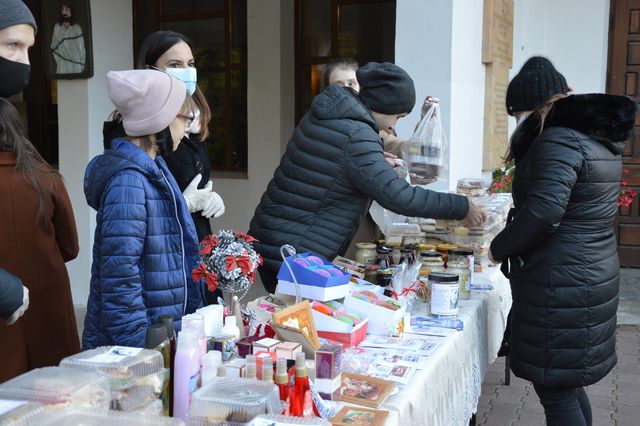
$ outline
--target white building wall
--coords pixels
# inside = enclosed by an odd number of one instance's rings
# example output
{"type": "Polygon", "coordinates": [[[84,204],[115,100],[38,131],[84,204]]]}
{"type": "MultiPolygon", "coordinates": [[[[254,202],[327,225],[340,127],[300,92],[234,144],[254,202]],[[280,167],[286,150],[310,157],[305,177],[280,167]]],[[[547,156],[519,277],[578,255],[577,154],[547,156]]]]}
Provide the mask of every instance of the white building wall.
{"type": "MultiPolygon", "coordinates": [[[[550,59],[577,93],[605,92],[607,64],[610,0],[515,0],[514,21],[514,36],[513,67],[510,73],[511,77],[515,76],[527,59],[535,55],[541,55],[550,59]]],[[[515,125],[515,119],[510,119],[511,130],[515,125]]]]}
{"type": "Polygon", "coordinates": [[[246,231],[260,198],[279,163],[284,148],[294,128],[294,91],[293,0],[278,1],[279,7],[274,7],[274,3],[260,0],[247,0],[248,53],[248,91],[247,95],[248,113],[248,179],[214,179],[214,186],[224,200],[227,212],[220,218],[212,221],[214,231],[220,229],[237,229],[246,231]]]}
{"type": "Polygon", "coordinates": [[[102,123],[114,108],[107,94],[105,77],[108,70],[132,68],[132,0],[112,0],[108,1],[90,0],[93,43],[94,75],[91,79],[65,80],[58,80],[58,104],[60,172],[64,178],[73,207],[79,236],[80,250],[78,258],[67,264],[70,278],[74,304],[86,305],[89,289],[90,271],[95,223],[95,213],[87,204],[83,190],[84,171],[89,160],[102,152],[102,123]]]}
{"type": "Polygon", "coordinates": [[[407,71],[413,78],[416,86],[417,98],[416,106],[410,115],[399,122],[397,130],[401,137],[409,137],[420,118],[420,110],[424,99],[428,94],[440,98],[443,128],[450,145],[449,187],[437,184],[431,185],[432,189],[447,190],[454,189],[460,177],[481,177],[484,97],[484,66],[481,61],[482,45],[482,2],[477,0],[433,1],[411,0],[397,0],[396,21],[396,63],[407,71]]]}

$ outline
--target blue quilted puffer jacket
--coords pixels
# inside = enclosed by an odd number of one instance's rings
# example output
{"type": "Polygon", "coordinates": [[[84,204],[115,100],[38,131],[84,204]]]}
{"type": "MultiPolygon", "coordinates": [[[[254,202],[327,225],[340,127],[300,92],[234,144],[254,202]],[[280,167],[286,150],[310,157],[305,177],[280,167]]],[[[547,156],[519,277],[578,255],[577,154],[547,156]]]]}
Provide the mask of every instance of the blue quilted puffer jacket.
{"type": "Polygon", "coordinates": [[[178,330],[182,315],[193,312],[205,303],[202,283],[194,283],[190,275],[198,253],[198,243],[194,225],[183,197],[175,181],[161,156],[154,160],[140,148],[124,139],[115,139],[112,148],[90,162],[85,173],[84,190],[88,204],[98,212],[93,251],[92,275],[82,343],[84,350],[105,345],[119,345],[143,347],[147,327],[159,321],[160,315],[171,315],[178,330]]]}

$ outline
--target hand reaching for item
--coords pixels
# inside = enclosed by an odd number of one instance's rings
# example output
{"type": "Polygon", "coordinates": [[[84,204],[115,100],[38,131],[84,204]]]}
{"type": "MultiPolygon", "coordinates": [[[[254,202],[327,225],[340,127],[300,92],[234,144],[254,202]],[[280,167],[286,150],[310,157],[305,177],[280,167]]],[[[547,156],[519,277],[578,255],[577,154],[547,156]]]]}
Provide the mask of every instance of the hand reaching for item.
{"type": "Polygon", "coordinates": [[[468,213],[463,220],[466,227],[476,227],[482,225],[487,219],[487,212],[481,208],[476,205],[469,199],[468,201],[469,207],[468,213]]]}
{"type": "Polygon", "coordinates": [[[434,103],[435,104],[440,103],[440,102],[439,98],[436,98],[431,96],[427,96],[423,104],[421,111],[421,120],[426,115],[428,111],[434,103]]]}

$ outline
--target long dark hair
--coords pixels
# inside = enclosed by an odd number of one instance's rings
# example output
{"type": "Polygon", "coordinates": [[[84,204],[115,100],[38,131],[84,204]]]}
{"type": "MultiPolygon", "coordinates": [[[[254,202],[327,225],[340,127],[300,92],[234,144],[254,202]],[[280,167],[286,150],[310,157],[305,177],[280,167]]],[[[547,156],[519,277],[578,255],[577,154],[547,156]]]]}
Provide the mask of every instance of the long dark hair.
{"type": "MultiPolygon", "coordinates": [[[[148,35],[143,42],[139,50],[135,68],[142,69],[154,66],[158,60],[165,52],[178,43],[184,42],[192,49],[192,44],[189,38],[183,34],[172,31],[157,31],[148,35]]],[[[211,119],[211,111],[205,97],[200,88],[196,85],[196,89],[192,97],[200,112],[200,129],[199,139],[203,141],[209,136],[208,124],[211,119]]]]}
{"type": "Polygon", "coordinates": [[[59,175],[57,171],[50,166],[41,156],[25,135],[23,123],[16,108],[6,99],[0,97],[0,151],[13,152],[16,154],[16,161],[15,170],[22,174],[36,192],[38,200],[37,220],[44,223],[46,218],[45,214],[51,188],[43,185],[42,178],[59,175]]]}

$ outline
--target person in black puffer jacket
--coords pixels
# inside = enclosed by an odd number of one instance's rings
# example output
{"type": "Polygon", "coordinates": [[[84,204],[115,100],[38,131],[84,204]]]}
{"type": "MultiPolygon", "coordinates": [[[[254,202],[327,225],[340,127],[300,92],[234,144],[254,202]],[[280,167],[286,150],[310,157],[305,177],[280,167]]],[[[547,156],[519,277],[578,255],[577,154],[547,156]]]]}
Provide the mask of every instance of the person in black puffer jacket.
{"type": "Polygon", "coordinates": [[[372,199],[389,210],[412,217],[466,219],[468,223],[480,223],[486,218],[485,213],[462,196],[435,192],[412,186],[402,179],[384,159],[380,130],[393,130],[398,119],[410,112],[416,102],[413,82],[405,71],[390,63],[370,63],[358,69],[357,78],[361,86],[360,95],[348,88],[331,85],[315,98],[309,111],[301,120],[294,132],[273,178],[269,183],[251,221],[249,233],[260,241],[253,244],[264,259],[264,265],[259,271],[266,290],[273,293],[277,282],[276,276],[281,264],[280,249],[283,244],[292,244],[298,252],[312,251],[330,260],[346,251],[361,220],[368,210],[372,199]]]}
{"type": "Polygon", "coordinates": [[[583,387],[600,381],[616,365],[615,342],[616,311],[618,303],[619,267],[614,229],[621,176],[621,156],[625,141],[632,136],[635,123],[636,105],[630,98],[592,93],[592,95],[555,95],[529,115],[516,129],[511,139],[509,155],[516,161],[513,189],[514,204],[513,219],[491,244],[491,256],[496,260],[509,260],[513,303],[510,323],[511,331],[509,341],[512,371],[517,376],[532,382],[544,408],[548,425],[591,425],[591,411],[589,401],[583,387]]]}

